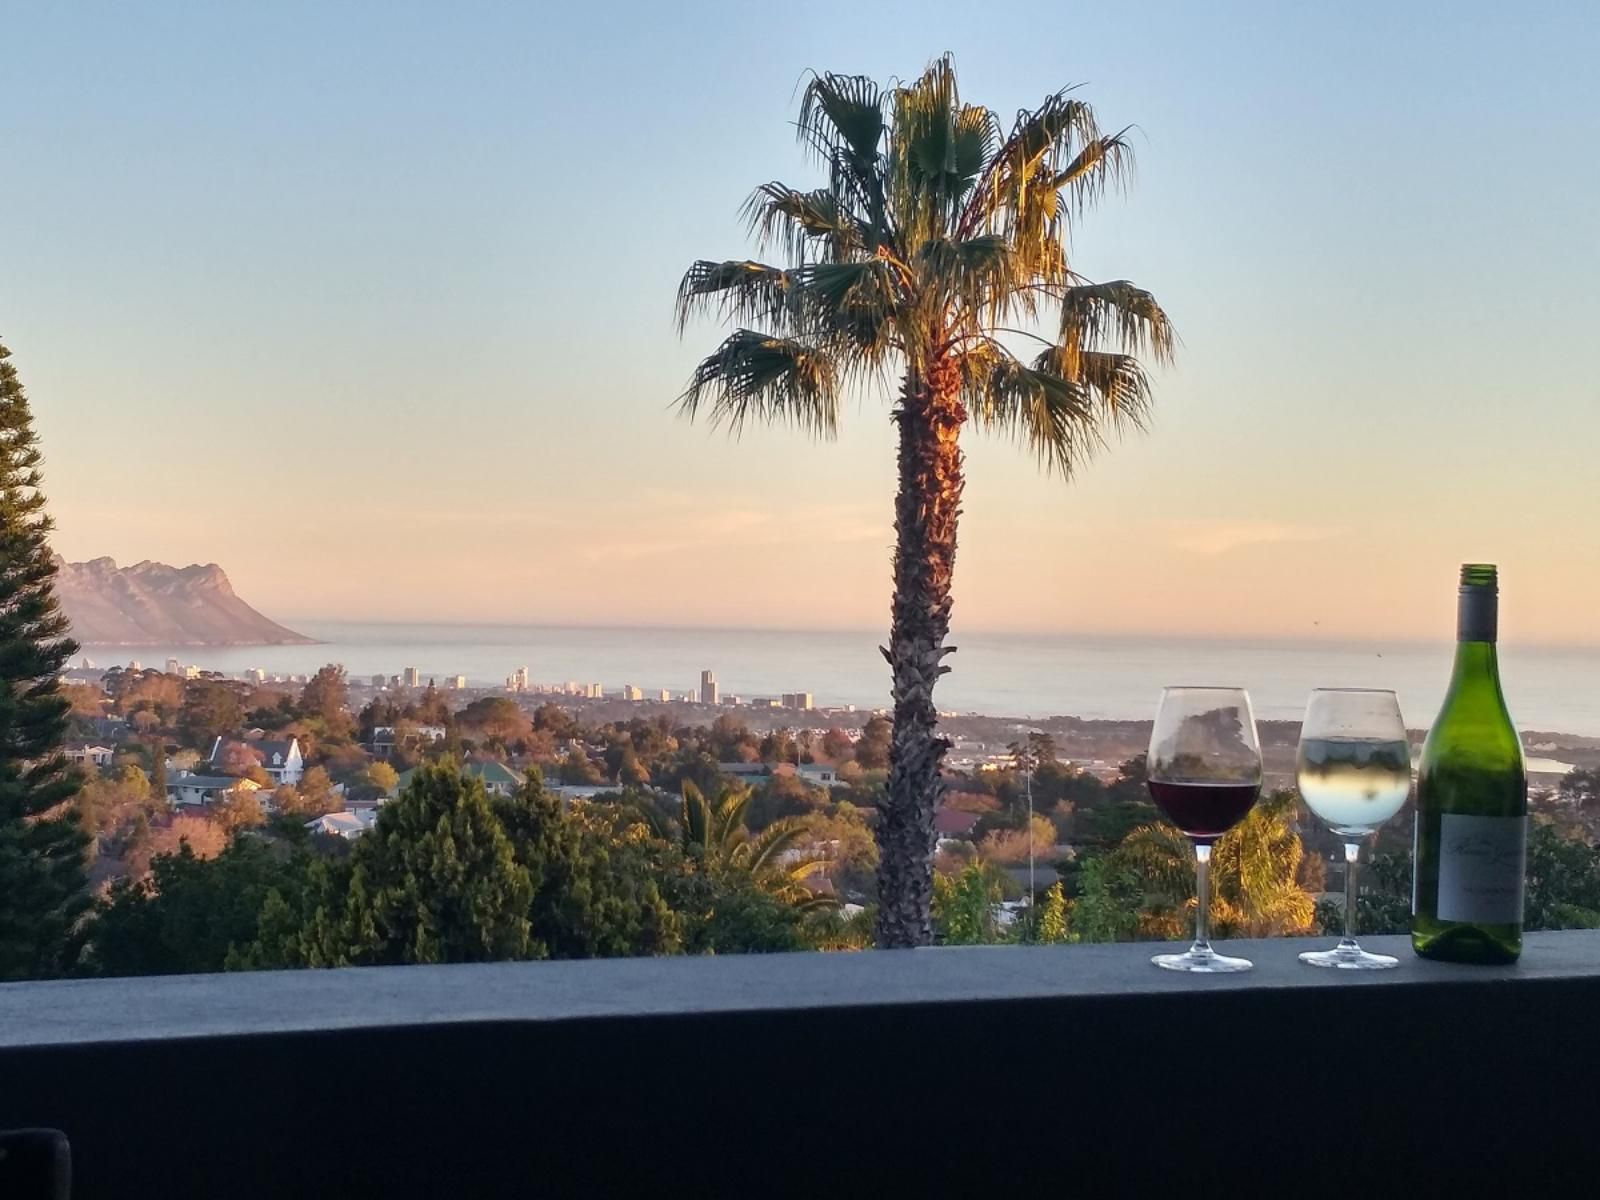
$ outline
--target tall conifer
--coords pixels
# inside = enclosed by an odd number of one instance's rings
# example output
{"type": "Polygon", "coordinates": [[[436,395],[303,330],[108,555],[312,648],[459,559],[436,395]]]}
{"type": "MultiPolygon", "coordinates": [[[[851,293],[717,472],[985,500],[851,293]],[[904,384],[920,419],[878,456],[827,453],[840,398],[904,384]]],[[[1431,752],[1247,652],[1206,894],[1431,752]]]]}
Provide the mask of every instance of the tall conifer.
{"type": "Polygon", "coordinates": [[[68,624],[53,591],[57,565],[47,542],[51,527],[41,487],[40,456],[26,395],[4,345],[0,343],[0,979],[47,977],[65,970],[75,925],[88,903],[85,856],[87,838],[72,802],[82,778],[62,753],[70,705],[59,688],[59,674],[77,647],[67,636],[68,624]]]}

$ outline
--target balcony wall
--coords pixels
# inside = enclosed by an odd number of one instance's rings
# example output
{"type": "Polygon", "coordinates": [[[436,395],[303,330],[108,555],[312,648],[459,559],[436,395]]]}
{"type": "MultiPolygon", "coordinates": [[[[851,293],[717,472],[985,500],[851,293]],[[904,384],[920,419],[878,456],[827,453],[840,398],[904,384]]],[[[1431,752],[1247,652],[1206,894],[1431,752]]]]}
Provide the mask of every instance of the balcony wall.
{"type": "Polygon", "coordinates": [[[1403,957],[1400,970],[1352,977],[1298,965],[1299,940],[1227,944],[1258,962],[1245,977],[1181,978],[1148,966],[1149,945],[954,949],[888,953],[400,968],[0,985],[0,1127],[55,1125],[71,1136],[78,1197],[790,1195],[999,1196],[1423,1194],[1592,1195],[1599,1189],[1600,933],[1534,934],[1517,968],[1463,968],[1414,960],[1400,938],[1370,941],[1403,957]]]}

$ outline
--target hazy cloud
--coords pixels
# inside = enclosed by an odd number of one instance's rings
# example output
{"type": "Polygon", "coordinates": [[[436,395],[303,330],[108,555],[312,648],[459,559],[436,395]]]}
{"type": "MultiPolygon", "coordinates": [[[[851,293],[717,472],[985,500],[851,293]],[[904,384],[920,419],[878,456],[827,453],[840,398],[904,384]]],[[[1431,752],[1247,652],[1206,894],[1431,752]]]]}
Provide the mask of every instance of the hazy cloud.
{"type": "Polygon", "coordinates": [[[1212,556],[1251,546],[1320,541],[1339,535],[1337,528],[1264,521],[1183,521],[1167,523],[1173,547],[1190,553],[1212,556]]]}

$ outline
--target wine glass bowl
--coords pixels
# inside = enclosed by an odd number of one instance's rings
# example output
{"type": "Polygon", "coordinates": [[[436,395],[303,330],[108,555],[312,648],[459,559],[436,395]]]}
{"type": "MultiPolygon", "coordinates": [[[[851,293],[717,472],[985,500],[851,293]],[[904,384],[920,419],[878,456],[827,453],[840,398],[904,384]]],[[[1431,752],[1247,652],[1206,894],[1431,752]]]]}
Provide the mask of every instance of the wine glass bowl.
{"type": "Polygon", "coordinates": [[[1296,779],[1300,794],[1310,811],[1344,841],[1346,861],[1345,933],[1333,950],[1301,953],[1300,960],[1311,965],[1347,969],[1383,969],[1398,966],[1397,958],[1362,951],[1355,938],[1357,900],[1356,877],[1361,845],[1403,808],[1411,786],[1410,745],[1394,692],[1364,689],[1316,689],[1308,700],[1297,756],[1296,779]]]}
{"type": "Polygon", "coordinates": [[[1259,795],[1263,777],[1262,758],[1248,695],[1237,687],[1166,687],[1155,722],[1147,758],[1147,785],[1153,801],[1194,846],[1196,858],[1196,931],[1194,944],[1185,953],[1156,955],[1151,961],[1164,969],[1205,973],[1248,971],[1253,965],[1246,959],[1219,955],[1209,944],[1210,905],[1209,864],[1212,844],[1247,815],[1259,795]]]}

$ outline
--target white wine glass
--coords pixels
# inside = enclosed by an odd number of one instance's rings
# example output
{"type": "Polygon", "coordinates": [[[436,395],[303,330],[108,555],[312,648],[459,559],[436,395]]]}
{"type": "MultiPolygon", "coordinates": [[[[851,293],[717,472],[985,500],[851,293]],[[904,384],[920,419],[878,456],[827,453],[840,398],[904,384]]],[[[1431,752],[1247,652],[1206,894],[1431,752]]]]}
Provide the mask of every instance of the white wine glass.
{"type": "Polygon", "coordinates": [[[1207,974],[1251,970],[1250,960],[1218,954],[1209,943],[1210,913],[1209,863],[1213,843],[1246,816],[1258,798],[1264,775],[1258,737],[1248,696],[1242,689],[1225,687],[1167,687],[1163,692],[1147,757],[1147,786],[1155,803],[1193,845],[1196,858],[1196,918],[1194,943],[1186,953],[1154,955],[1152,963],[1166,969],[1207,974]]]}
{"type": "Polygon", "coordinates": [[[1347,969],[1387,969],[1399,965],[1396,957],[1365,952],[1355,939],[1358,865],[1362,845],[1403,807],[1411,786],[1410,746],[1396,696],[1392,691],[1353,689],[1317,689],[1311,693],[1302,727],[1296,771],[1298,789],[1309,810],[1343,840],[1346,860],[1344,936],[1333,950],[1300,953],[1300,960],[1313,966],[1347,969]]]}

